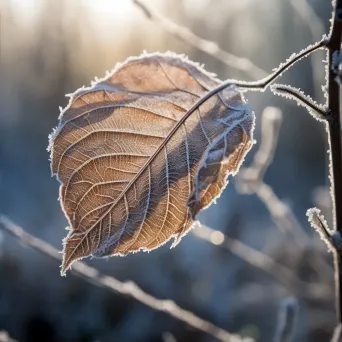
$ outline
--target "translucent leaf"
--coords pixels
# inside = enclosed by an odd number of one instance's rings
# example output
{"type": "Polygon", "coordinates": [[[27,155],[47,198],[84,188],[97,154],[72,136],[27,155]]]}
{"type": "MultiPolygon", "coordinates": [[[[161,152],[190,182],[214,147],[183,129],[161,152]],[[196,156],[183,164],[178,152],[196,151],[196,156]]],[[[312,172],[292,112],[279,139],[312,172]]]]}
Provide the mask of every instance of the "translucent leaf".
{"type": "Polygon", "coordinates": [[[222,83],[198,65],[181,56],[170,53],[144,55],[130,59],[118,66],[106,77],[94,83],[91,87],[79,89],[71,96],[69,104],[61,114],[58,128],[50,135],[51,165],[52,171],[61,183],[60,192],[61,204],[69,222],[70,230],[64,242],[63,274],[75,260],[91,255],[98,257],[122,255],[141,250],[152,250],[174,237],[176,244],[190,228],[198,211],[210,205],[226,187],[228,174],[235,174],[253,143],[254,115],[248,108],[242,96],[234,87],[230,87],[209,98],[201,104],[201,99],[222,83]]]}

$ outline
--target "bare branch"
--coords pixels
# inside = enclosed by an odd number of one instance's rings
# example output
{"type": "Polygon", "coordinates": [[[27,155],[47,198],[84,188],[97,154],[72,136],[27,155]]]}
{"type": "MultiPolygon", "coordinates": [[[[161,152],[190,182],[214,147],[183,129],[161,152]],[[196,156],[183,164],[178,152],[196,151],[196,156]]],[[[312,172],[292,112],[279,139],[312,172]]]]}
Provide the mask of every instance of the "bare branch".
{"type": "MultiPolygon", "coordinates": [[[[113,277],[104,275],[92,267],[78,261],[73,264],[72,272],[81,277],[92,284],[109,289],[122,295],[126,295],[134,299],[157,311],[163,312],[185,323],[214,337],[219,341],[232,342],[254,342],[249,338],[242,338],[236,334],[232,334],[201,318],[189,311],[183,309],[171,300],[160,300],[143,291],[138,285],[131,281],[125,282],[121,282],[113,277]]],[[[0,226],[7,232],[26,245],[56,260],[61,261],[61,255],[53,246],[27,233],[20,227],[4,216],[0,214],[0,226]]]]}
{"type": "Polygon", "coordinates": [[[155,21],[164,29],[188,44],[205,52],[219,59],[228,65],[237,69],[248,72],[250,75],[252,72],[255,78],[265,77],[260,80],[252,82],[241,82],[234,80],[227,80],[218,91],[223,89],[228,86],[234,84],[241,88],[258,91],[263,91],[287,69],[303,58],[308,56],[315,51],[326,47],[327,39],[325,35],[319,42],[307,47],[307,48],[296,54],[292,54],[288,60],[284,63],[281,63],[277,69],[270,75],[266,76],[267,73],[254,65],[248,60],[237,57],[221,50],[216,43],[199,38],[188,29],[171,22],[166,18],[162,16],[149,7],[142,0],[132,0],[144,13],[148,18],[155,21]]]}
{"type": "MultiPolygon", "coordinates": [[[[315,12],[307,0],[290,0],[290,3],[297,12],[301,18],[307,25],[310,31],[312,39],[314,40],[321,36],[326,32],[324,24],[322,20],[315,12]]],[[[321,83],[324,78],[324,70],[322,70],[322,60],[321,56],[317,55],[311,55],[313,77],[315,88],[315,92],[319,93],[321,90],[321,83]]]]}
{"type": "MultiPolygon", "coordinates": [[[[263,177],[272,160],[278,141],[278,135],[281,123],[280,116],[280,112],[276,113],[274,109],[263,112],[262,119],[262,130],[261,134],[262,138],[259,150],[258,150],[250,167],[246,169],[241,169],[239,174],[236,179],[237,190],[243,193],[255,193],[268,210],[278,228],[283,232],[290,232],[294,237],[294,243],[304,250],[311,245],[311,239],[303,230],[297,219],[290,208],[282,201],[278,197],[270,186],[264,183],[263,177]],[[273,114],[269,111],[272,110],[273,114]]],[[[325,278],[331,277],[331,269],[327,263],[319,255],[315,255],[314,259],[310,259],[311,266],[316,269],[318,274],[325,278]]]]}
{"type": "Polygon", "coordinates": [[[278,78],[282,76],[282,74],[302,59],[309,56],[312,53],[320,49],[325,49],[327,42],[327,37],[323,36],[321,40],[309,46],[302,50],[298,53],[294,53],[283,63],[282,63],[268,76],[260,80],[256,81],[249,82],[232,80],[228,80],[221,85],[222,89],[231,85],[234,85],[242,89],[242,90],[259,91],[263,92],[278,78]]]}
{"type": "Polygon", "coordinates": [[[213,57],[214,57],[228,66],[246,73],[256,79],[258,79],[266,76],[267,72],[258,67],[246,58],[238,57],[223,50],[214,42],[200,38],[193,33],[187,28],[176,24],[172,22],[167,18],[162,16],[142,1],[140,0],[134,0],[133,2],[142,10],[146,17],[155,22],[167,32],[181,40],[190,46],[204,52],[213,57]]]}
{"type": "Polygon", "coordinates": [[[327,109],[322,106],[318,104],[310,97],[298,89],[294,87],[286,85],[279,84],[275,84],[270,87],[272,92],[276,95],[282,96],[286,98],[293,99],[297,102],[297,104],[302,106],[306,108],[309,113],[318,121],[325,121],[330,119],[330,114],[327,109]]]}
{"type": "Polygon", "coordinates": [[[320,237],[326,244],[330,252],[334,249],[330,228],[329,230],[328,225],[323,215],[321,214],[319,209],[315,208],[312,208],[307,210],[307,212],[308,220],[311,226],[316,230],[320,237]]]}
{"type": "Polygon", "coordinates": [[[304,282],[297,278],[293,271],[278,263],[269,256],[249,246],[238,240],[236,240],[225,235],[221,232],[210,228],[198,222],[197,226],[191,231],[194,235],[213,244],[224,248],[254,267],[259,269],[270,275],[286,287],[290,291],[303,297],[311,299],[323,296],[324,298],[331,297],[331,289],[323,286],[304,282]]]}
{"type": "Polygon", "coordinates": [[[204,103],[213,96],[225,89],[231,87],[237,87],[244,91],[257,91],[264,92],[277,78],[281,76],[283,72],[287,70],[303,58],[309,56],[313,52],[319,49],[325,48],[327,43],[325,35],[320,41],[313,44],[304,49],[300,52],[296,54],[292,54],[285,62],[280,64],[278,68],[272,73],[268,76],[258,81],[249,82],[230,79],[224,82],[215,88],[209,91],[206,95],[202,97],[187,111],[186,116],[184,116],[182,120],[184,120],[192,114],[198,107],[204,103]]]}
{"type": "Polygon", "coordinates": [[[281,303],[279,311],[278,323],[275,337],[274,342],[292,342],[294,330],[297,318],[298,308],[298,304],[296,299],[292,298],[285,298],[281,303]]]}
{"type": "MultiPolygon", "coordinates": [[[[328,52],[328,62],[326,70],[326,76],[328,93],[327,102],[328,108],[333,117],[328,123],[327,127],[328,129],[329,149],[330,159],[329,168],[332,200],[333,222],[333,230],[340,235],[342,234],[342,143],[342,124],[340,96],[340,87],[336,80],[336,56],[341,55],[342,29],[342,0],[332,0],[333,10],[329,35],[327,44],[328,52]]],[[[334,252],[335,287],[337,322],[340,324],[342,323],[342,253],[336,249],[334,252]]]]}
{"type": "MultiPolygon", "coordinates": [[[[282,231],[291,233],[293,236],[293,241],[300,249],[304,250],[312,245],[311,239],[303,230],[292,210],[282,201],[278,197],[270,186],[262,182],[255,193],[265,206],[271,215],[273,220],[278,228],[282,231]]],[[[311,265],[323,279],[331,278],[332,267],[319,255],[315,253],[313,258],[309,260],[311,265]]]]}
{"type": "Polygon", "coordinates": [[[205,102],[210,98],[224,89],[230,87],[238,87],[242,91],[255,91],[264,92],[277,78],[281,77],[282,73],[286,71],[302,59],[309,56],[312,53],[320,49],[326,48],[327,42],[326,36],[323,36],[321,40],[309,46],[302,50],[298,53],[293,53],[285,62],[280,64],[278,68],[274,70],[274,72],[269,75],[261,80],[249,82],[245,81],[240,81],[232,79],[227,80],[217,87],[208,92],[207,94],[198,100],[195,106],[187,112],[191,114],[194,109],[205,102]]]}

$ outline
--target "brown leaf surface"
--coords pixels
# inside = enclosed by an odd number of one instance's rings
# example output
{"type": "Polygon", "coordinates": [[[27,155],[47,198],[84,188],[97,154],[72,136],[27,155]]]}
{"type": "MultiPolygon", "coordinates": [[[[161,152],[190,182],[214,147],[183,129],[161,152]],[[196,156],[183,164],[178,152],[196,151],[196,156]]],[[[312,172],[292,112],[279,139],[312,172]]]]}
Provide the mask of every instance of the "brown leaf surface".
{"type": "Polygon", "coordinates": [[[51,167],[61,183],[60,196],[62,207],[69,221],[70,231],[64,242],[63,275],[74,261],[90,255],[100,257],[154,249],[174,237],[176,242],[189,230],[198,211],[210,205],[226,186],[228,173],[235,174],[252,144],[252,136],[254,125],[254,114],[250,112],[241,95],[234,87],[227,88],[198,106],[198,101],[222,83],[196,64],[179,55],[168,53],[145,55],[130,59],[118,66],[103,79],[96,82],[89,88],[81,88],[71,96],[69,104],[61,114],[58,128],[50,135],[51,167]]]}

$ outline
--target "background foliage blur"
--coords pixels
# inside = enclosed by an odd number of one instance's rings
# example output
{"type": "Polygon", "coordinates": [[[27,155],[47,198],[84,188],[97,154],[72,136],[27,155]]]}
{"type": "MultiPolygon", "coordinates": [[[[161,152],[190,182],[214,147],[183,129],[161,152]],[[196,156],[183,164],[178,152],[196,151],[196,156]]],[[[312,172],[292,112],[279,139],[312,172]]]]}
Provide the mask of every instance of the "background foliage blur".
{"type": "MultiPolygon", "coordinates": [[[[150,253],[143,253],[107,260],[86,260],[93,266],[122,280],[132,279],[145,290],[159,298],[171,298],[182,306],[230,331],[253,337],[258,341],[271,341],[274,334],[280,300],[288,296],[295,296],[299,301],[300,310],[295,333],[295,341],[321,342],[327,340],[334,325],[332,274],[331,269],[321,275],[311,266],[312,255],[318,254],[330,264],[330,256],[307,225],[305,210],[319,201],[329,219],[329,200],[326,195],[327,175],[327,148],[324,127],[292,102],[277,98],[266,92],[247,94],[249,102],[258,119],[266,105],[279,106],[284,114],[278,145],[274,160],[264,179],[297,216],[303,228],[313,238],[305,250],[295,246],[296,238],[278,229],[264,206],[255,196],[242,196],[236,193],[233,179],[215,206],[200,214],[199,220],[205,224],[266,253],[288,267],[303,281],[331,287],[331,296],[302,297],[295,286],[284,286],[273,277],[249,265],[229,251],[188,234],[176,248],[169,250],[168,245],[150,253]]],[[[222,79],[231,78],[253,80],[250,75],[236,70],[174,38],[152,22],[130,0],[0,0],[1,12],[0,125],[0,212],[5,214],[29,232],[61,249],[61,241],[65,234],[66,221],[58,203],[58,182],[51,177],[47,150],[48,135],[56,125],[60,106],[64,107],[68,100],[64,95],[90,83],[94,76],[101,77],[117,63],[132,55],[140,55],[144,49],[149,52],[171,50],[188,55],[190,59],[204,63],[207,70],[214,72],[222,79]]],[[[70,274],[65,278],[59,277],[59,264],[30,249],[25,248],[8,236],[0,235],[0,327],[20,341],[116,341],[120,342],[147,341],[209,341],[213,339],[163,314],[155,312],[135,301],[93,286],[70,274]]],[[[249,59],[268,73],[291,54],[318,40],[327,29],[331,10],[329,1],[309,0],[149,0],[148,4],[173,21],[189,28],[199,36],[217,42],[226,51],[249,59]]],[[[324,83],[324,52],[318,51],[313,56],[299,63],[280,80],[299,87],[320,102],[325,102],[321,88],[324,83]]],[[[256,127],[256,141],[260,141],[260,119],[256,127]]],[[[257,143],[246,161],[247,166],[258,147],[257,143]]]]}

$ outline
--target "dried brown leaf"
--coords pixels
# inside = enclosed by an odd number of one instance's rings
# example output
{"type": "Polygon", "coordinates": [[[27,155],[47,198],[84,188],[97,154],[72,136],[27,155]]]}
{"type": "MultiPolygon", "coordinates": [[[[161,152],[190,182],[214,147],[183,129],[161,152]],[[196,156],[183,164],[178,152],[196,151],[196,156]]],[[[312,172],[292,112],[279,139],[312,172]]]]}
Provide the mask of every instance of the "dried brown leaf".
{"type": "Polygon", "coordinates": [[[211,91],[223,83],[198,65],[181,56],[171,53],[160,53],[131,58],[117,67],[103,79],[96,82],[90,87],[80,89],[71,96],[69,104],[61,114],[58,128],[50,135],[51,163],[52,171],[61,183],[60,192],[61,204],[70,224],[70,232],[64,240],[64,257],[62,267],[62,275],[74,261],[90,255],[101,257],[113,255],[125,255],[132,252],[157,248],[173,237],[177,243],[190,228],[198,211],[210,205],[226,187],[228,174],[235,174],[253,143],[254,114],[250,112],[241,94],[233,87],[226,88],[202,103],[198,102],[211,91]]]}

